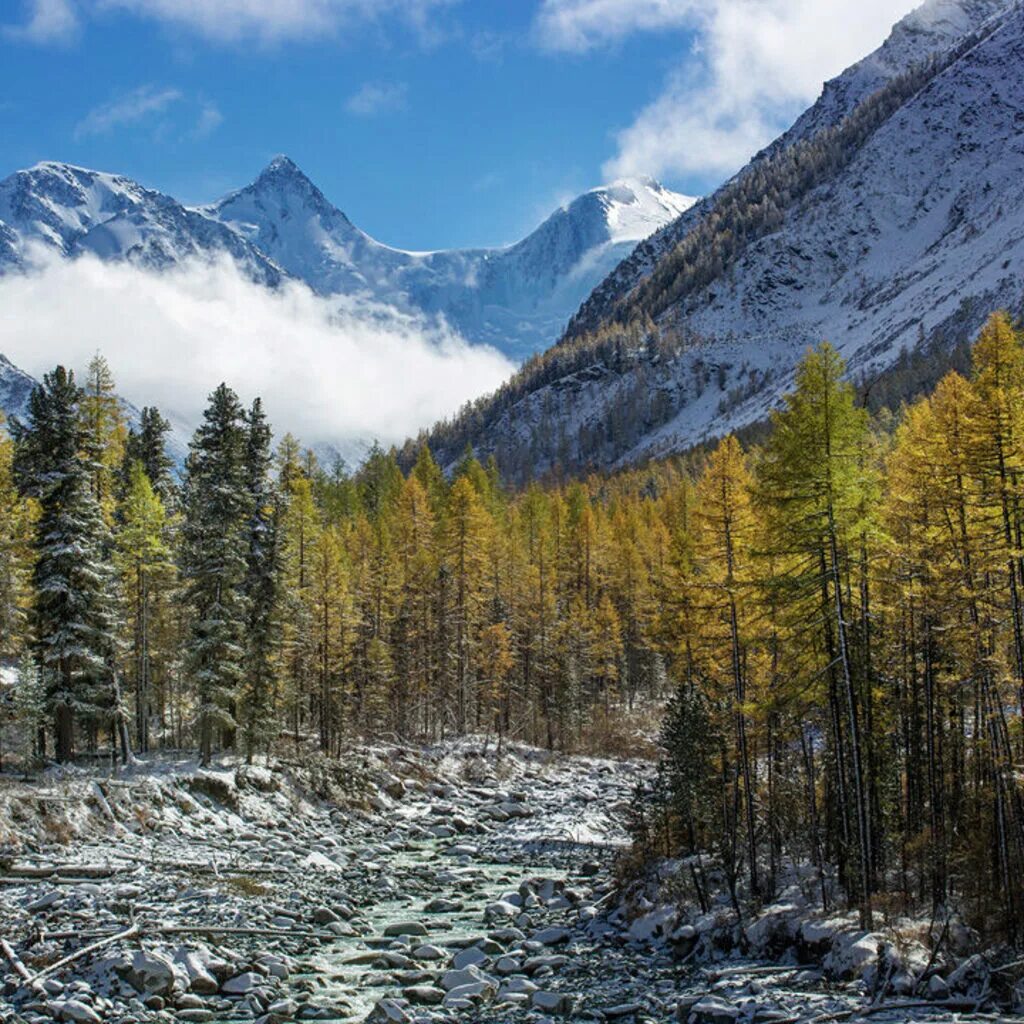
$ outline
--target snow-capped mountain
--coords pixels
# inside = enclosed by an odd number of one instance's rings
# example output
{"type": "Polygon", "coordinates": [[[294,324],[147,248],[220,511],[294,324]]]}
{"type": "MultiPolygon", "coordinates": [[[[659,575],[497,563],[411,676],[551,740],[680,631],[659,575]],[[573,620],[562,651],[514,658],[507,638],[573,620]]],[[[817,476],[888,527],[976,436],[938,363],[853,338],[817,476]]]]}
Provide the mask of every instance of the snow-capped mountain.
{"type": "Polygon", "coordinates": [[[450,462],[471,442],[481,456],[494,451],[513,473],[629,463],[679,450],[764,418],[792,382],[792,372],[807,346],[827,338],[841,350],[855,376],[873,380],[923,339],[928,350],[971,338],[990,311],[1002,307],[1024,312],[1024,56],[1024,6],[978,0],[933,0],[896,27],[883,48],[827,86],[818,105],[737,177],[642,246],[600,287],[572,323],[568,343],[556,346],[460,421],[437,428],[430,442],[450,462]],[[618,342],[603,341],[593,333],[602,326],[618,333],[618,342]],[[647,317],[660,327],[660,340],[644,336],[647,317]]]}
{"type": "Polygon", "coordinates": [[[69,258],[88,252],[105,259],[130,259],[147,266],[162,268],[192,257],[223,252],[231,256],[254,279],[270,286],[279,282],[282,274],[269,260],[232,231],[167,196],[124,177],[53,162],[44,162],[0,180],[0,269],[25,266],[34,244],[69,258]]]}
{"type": "MultiPolygon", "coordinates": [[[[29,412],[29,397],[39,381],[14,364],[5,356],[0,353],[0,411],[6,421],[15,418],[25,421],[29,412]]],[[[167,453],[177,466],[183,466],[188,452],[189,428],[181,423],[173,421],[166,443],[167,453]]],[[[141,411],[134,405],[120,397],[119,402],[125,422],[131,427],[139,427],[141,420],[141,411]]]]}
{"type": "MultiPolygon", "coordinates": [[[[751,161],[736,177],[743,175],[778,151],[840,124],[859,104],[912,67],[946,51],[973,32],[1005,13],[1015,0],[928,0],[897,23],[880,47],[824,85],[819,99],[798,118],[794,125],[751,161]]],[[[685,213],[647,237],[598,286],[572,319],[569,333],[578,334],[594,329],[609,316],[614,305],[649,275],[660,259],[673,249],[690,229],[713,209],[720,190],[691,206],[685,213]]]]}
{"type": "Polygon", "coordinates": [[[28,401],[36,382],[32,377],[13,364],[0,353],[0,408],[6,418],[24,418],[28,411],[28,401]]]}
{"type": "Polygon", "coordinates": [[[415,253],[383,245],[355,226],[287,157],[278,157],[249,185],[206,207],[190,208],[124,177],[56,163],[42,163],[0,181],[0,271],[29,266],[33,244],[69,257],[89,252],[105,260],[128,259],[149,267],[166,268],[191,257],[227,254],[254,280],[272,286],[289,277],[303,281],[322,296],[357,296],[409,313],[442,316],[471,342],[488,342],[514,358],[522,358],[554,341],[584,297],[639,241],[686,209],[695,200],[670,192],[651,180],[622,181],[586,193],[557,211],[521,243],[502,248],[415,253]]]}

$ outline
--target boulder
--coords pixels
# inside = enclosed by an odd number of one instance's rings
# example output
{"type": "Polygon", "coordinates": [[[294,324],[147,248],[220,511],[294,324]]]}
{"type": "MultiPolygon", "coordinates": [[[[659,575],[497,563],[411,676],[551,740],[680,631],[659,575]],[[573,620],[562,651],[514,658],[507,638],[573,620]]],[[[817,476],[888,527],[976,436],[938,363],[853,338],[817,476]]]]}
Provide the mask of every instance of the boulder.
{"type": "Polygon", "coordinates": [[[170,959],[162,954],[138,949],[133,955],[126,979],[137,991],[144,995],[158,995],[169,994],[173,989],[176,977],[174,967],[170,959]]]}
{"type": "Polygon", "coordinates": [[[734,1024],[739,1014],[739,1008],[715,996],[706,996],[695,1003],[690,1009],[689,1020],[690,1024],[734,1024]]]}
{"type": "Polygon", "coordinates": [[[224,982],[221,988],[221,992],[228,995],[246,995],[263,984],[264,980],[261,975],[251,971],[247,971],[233,977],[224,982]]]}
{"type": "Polygon", "coordinates": [[[427,928],[420,921],[405,921],[390,924],[385,927],[383,933],[384,937],[415,936],[424,936],[428,934],[427,928]]]}
{"type": "Polygon", "coordinates": [[[427,1005],[437,1005],[444,1001],[445,995],[444,990],[432,985],[416,985],[403,989],[403,997],[412,1003],[427,1005]]]}
{"type": "Polygon", "coordinates": [[[532,994],[531,1002],[534,1009],[547,1013],[558,1014],[567,1014],[571,1012],[573,1007],[573,1002],[571,997],[563,993],[544,990],[538,990],[532,994]]]}

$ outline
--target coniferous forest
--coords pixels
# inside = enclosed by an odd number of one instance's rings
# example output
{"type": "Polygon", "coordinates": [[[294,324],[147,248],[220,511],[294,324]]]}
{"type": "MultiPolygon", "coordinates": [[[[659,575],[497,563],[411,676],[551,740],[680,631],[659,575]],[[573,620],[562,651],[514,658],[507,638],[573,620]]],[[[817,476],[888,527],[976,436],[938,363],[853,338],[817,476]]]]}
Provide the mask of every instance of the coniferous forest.
{"type": "MultiPolygon", "coordinates": [[[[290,748],[336,757],[358,738],[439,739],[475,732],[498,748],[513,739],[563,751],[636,752],[640,733],[667,699],[658,782],[632,804],[636,849],[652,857],[710,851],[738,909],[774,898],[789,865],[811,863],[822,904],[855,906],[865,927],[881,907],[958,907],[983,934],[1015,940],[1024,926],[1024,606],[1024,336],[1004,314],[994,314],[974,344],[970,377],[949,373],[930,395],[892,414],[871,415],[858,405],[838,353],[826,344],[807,353],[762,445],[747,452],[730,436],[707,454],[573,483],[513,490],[469,453],[446,475],[424,447],[408,476],[379,448],[353,476],[324,467],[290,435],[276,443],[259,399],[246,409],[226,384],[214,390],[180,475],[165,453],[166,421],[152,407],[128,430],[107,364],[98,356],[81,378],[58,366],[32,394],[29,416],[0,445],[0,620],[5,657],[21,659],[17,701],[3,708],[5,756],[67,759],[91,751],[125,761],[146,750],[196,748],[204,762],[225,749],[251,760],[290,748]]],[[[695,867],[692,892],[703,902],[705,882],[695,867]]]]}

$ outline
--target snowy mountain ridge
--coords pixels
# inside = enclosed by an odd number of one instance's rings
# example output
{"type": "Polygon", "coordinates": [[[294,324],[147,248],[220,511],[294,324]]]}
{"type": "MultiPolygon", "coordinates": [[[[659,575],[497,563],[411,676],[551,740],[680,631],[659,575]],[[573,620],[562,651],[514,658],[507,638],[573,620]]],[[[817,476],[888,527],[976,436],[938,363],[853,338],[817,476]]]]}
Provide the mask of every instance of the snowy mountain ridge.
{"type": "Polygon", "coordinates": [[[840,77],[849,87],[827,86],[818,105],[728,184],[642,245],[594,294],[571,325],[566,340],[529,364],[493,397],[478,403],[467,417],[439,426],[428,439],[446,463],[456,460],[468,442],[481,457],[494,452],[511,475],[625,465],[676,452],[764,419],[790,385],[794,368],[808,345],[827,339],[837,346],[857,378],[881,378],[904,352],[940,350],[971,338],[992,309],[1024,310],[1024,198],[1018,186],[1024,171],[1024,10],[1018,3],[932,0],[889,36],[886,62],[872,54],[866,61],[888,79],[850,109],[851,97],[872,77],[857,65],[840,77]],[[734,239],[724,260],[713,255],[724,231],[734,239]],[[928,42],[913,26],[941,26],[928,42]],[[659,337],[644,337],[644,320],[655,320],[659,337]],[[695,251],[690,237],[716,243],[695,251]],[[936,40],[947,44],[944,51],[926,52],[936,40]]]}
{"type": "Polygon", "coordinates": [[[416,253],[381,244],[353,224],[288,157],[278,156],[248,185],[207,206],[191,208],[125,177],[54,162],[44,162],[0,180],[0,272],[28,268],[32,244],[70,258],[88,252],[104,260],[126,260],[161,270],[191,258],[228,254],[251,279],[271,287],[290,277],[304,282],[320,295],[364,298],[408,313],[442,317],[469,341],[489,343],[518,360],[554,341],[584,297],[641,239],[671,220],[694,202],[647,179],[618,182],[585,193],[558,210],[524,240],[506,247],[416,253]]]}
{"type": "Polygon", "coordinates": [[[643,281],[694,225],[713,211],[717,197],[727,185],[776,152],[841,123],[860,104],[909,69],[949,50],[970,34],[1004,15],[1016,0],[927,0],[897,23],[880,47],[823,85],[821,97],[799,117],[793,125],[717,191],[695,203],[679,217],[644,239],[595,289],[569,323],[568,333],[574,336],[593,329],[610,315],[615,305],[643,281]]]}

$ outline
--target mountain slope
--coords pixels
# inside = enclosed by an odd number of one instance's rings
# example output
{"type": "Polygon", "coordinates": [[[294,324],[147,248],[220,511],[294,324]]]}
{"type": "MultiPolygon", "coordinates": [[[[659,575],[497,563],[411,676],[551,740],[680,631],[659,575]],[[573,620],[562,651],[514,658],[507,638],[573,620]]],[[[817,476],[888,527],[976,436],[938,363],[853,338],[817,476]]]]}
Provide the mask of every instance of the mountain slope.
{"type": "MultiPolygon", "coordinates": [[[[946,51],[1012,6],[1014,0],[928,0],[897,23],[880,47],[824,85],[821,96],[781,137],[759,154],[736,177],[741,177],[779,151],[838,125],[873,94],[916,65],[946,51]]],[[[661,259],[677,245],[695,225],[712,213],[721,190],[696,203],[691,209],[644,240],[594,291],[570,322],[568,333],[575,336],[595,329],[612,315],[615,306],[650,274],[661,259]]]]}
{"type": "Polygon", "coordinates": [[[273,287],[288,277],[301,280],[323,296],[357,296],[410,313],[443,317],[470,341],[490,343],[519,359],[556,340],[572,312],[592,289],[642,238],[674,218],[694,201],[646,180],[621,182],[588,192],[556,212],[525,240],[505,248],[413,253],[382,245],[351,223],[287,157],[278,157],[249,185],[206,207],[190,208],[127,178],[57,163],[43,163],[0,180],[0,271],[30,267],[33,245],[69,258],[88,252],[105,260],[127,260],[161,270],[193,257],[229,256],[254,280],[273,287]]]}
{"type": "MultiPolygon", "coordinates": [[[[993,307],[1024,308],[1024,281],[1016,269],[1024,258],[1024,198],[1018,184],[1024,171],[1024,11],[1016,5],[959,41],[939,59],[906,70],[862,102],[841,123],[769,148],[707,204],[682,216],[673,229],[682,232],[676,245],[659,254],[634,287],[581,312],[563,343],[532,362],[492,400],[478,404],[465,418],[436,429],[430,441],[449,462],[470,442],[482,455],[494,451],[513,472],[619,464],[675,451],[763,418],[792,380],[792,370],[806,347],[826,337],[840,348],[855,374],[873,379],[920,340],[949,346],[974,332],[993,307]]],[[[989,6],[965,1],[965,24],[987,12],[989,6]]]]}

